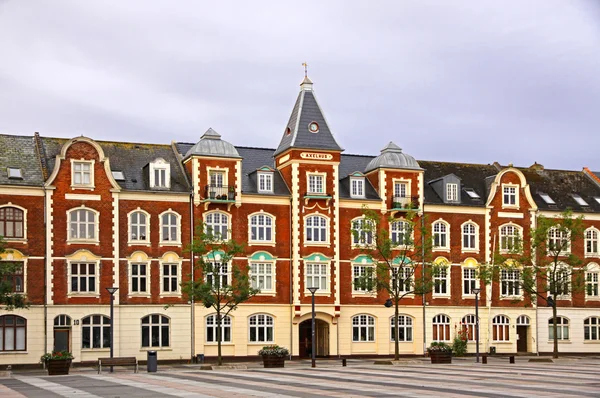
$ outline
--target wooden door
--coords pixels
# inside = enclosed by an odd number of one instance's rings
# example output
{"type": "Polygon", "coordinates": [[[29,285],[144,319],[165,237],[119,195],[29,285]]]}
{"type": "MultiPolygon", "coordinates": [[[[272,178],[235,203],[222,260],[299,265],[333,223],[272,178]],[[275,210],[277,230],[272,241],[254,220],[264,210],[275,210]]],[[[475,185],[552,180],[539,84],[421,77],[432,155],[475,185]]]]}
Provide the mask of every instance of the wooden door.
{"type": "Polygon", "coordinates": [[[527,336],[528,334],[528,326],[517,326],[517,334],[518,338],[517,343],[517,352],[527,352],[528,350],[527,336]]]}

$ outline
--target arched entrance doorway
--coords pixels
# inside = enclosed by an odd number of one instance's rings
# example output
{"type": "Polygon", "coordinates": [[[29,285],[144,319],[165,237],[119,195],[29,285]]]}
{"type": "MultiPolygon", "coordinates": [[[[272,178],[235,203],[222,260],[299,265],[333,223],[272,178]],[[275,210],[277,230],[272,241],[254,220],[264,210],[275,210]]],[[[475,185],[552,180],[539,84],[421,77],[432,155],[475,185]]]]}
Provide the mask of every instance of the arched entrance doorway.
{"type": "MultiPolygon", "coordinates": [[[[316,356],[321,357],[325,357],[329,356],[329,324],[323,320],[315,319],[316,356]]],[[[311,357],[312,343],[311,339],[312,335],[311,330],[311,319],[307,319],[299,324],[299,357],[311,357]]]]}
{"type": "Polygon", "coordinates": [[[55,317],[54,322],[54,342],[53,351],[71,351],[71,326],[72,322],[71,318],[67,315],[62,314],[55,317]]]}

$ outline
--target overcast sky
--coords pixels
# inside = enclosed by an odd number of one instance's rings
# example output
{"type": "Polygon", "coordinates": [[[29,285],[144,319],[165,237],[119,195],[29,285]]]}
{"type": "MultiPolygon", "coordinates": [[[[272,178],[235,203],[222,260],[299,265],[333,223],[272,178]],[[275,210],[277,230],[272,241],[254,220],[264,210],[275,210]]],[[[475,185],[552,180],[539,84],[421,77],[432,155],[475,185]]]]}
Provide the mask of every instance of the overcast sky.
{"type": "Polygon", "coordinates": [[[303,78],[302,62],[307,61],[317,98],[344,153],[376,154],[391,140],[418,159],[480,163],[498,162],[528,167],[536,161],[549,168],[600,169],[600,1],[556,0],[322,1],[124,1],[0,0],[0,133],[72,137],[83,134],[94,139],[162,143],[175,141],[196,142],[209,126],[235,145],[276,148],[281,138],[303,78]]]}

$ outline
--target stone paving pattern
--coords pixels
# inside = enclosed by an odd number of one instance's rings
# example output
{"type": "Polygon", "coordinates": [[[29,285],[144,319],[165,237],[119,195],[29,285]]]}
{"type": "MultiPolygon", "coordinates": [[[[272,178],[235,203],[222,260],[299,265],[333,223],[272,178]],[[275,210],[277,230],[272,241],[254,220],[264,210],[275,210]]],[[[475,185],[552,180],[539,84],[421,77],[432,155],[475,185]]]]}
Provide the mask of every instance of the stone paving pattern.
{"type": "Polygon", "coordinates": [[[325,397],[535,397],[600,397],[599,358],[576,358],[560,359],[553,363],[532,363],[518,357],[516,364],[509,364],[507,358],[491,358],[487,365],[474,363],[474,358],[454,359],[451,365],[433,365],[422,359],[402,361],[399,365],[373,365],[373,361],[348,360],[348,367],[340,367],[340,361],[325,360],[318,362],[318,368],[313,369],[307,361],[286,362],[286,369],[264,369],[249,363],[249,369],[199,370],[199,366],[159,366],[158,373],[133,373],[130,369],[116,367],[113,374],[105,372],[99,375],[92,368],[74,368],[69,376],[48,376],[42,371],[27,371],[15,372],[9,377],[0,377],[0,398],[35,397],[129,398],[144,397],[325,397]]]}

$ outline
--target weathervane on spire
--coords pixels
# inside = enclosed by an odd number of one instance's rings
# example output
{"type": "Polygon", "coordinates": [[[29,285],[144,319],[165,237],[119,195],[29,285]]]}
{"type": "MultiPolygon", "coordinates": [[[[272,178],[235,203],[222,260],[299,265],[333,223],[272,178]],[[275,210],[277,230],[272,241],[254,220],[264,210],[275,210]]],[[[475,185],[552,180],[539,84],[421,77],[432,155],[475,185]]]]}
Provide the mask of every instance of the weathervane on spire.
{"type": "Polygon", "coordinates": [[[302,62],[302,66],[304,66],[305,76],[306,78],[307,76],[307,71],[308,65],[305,61],[303,64],[302,62]]]}

